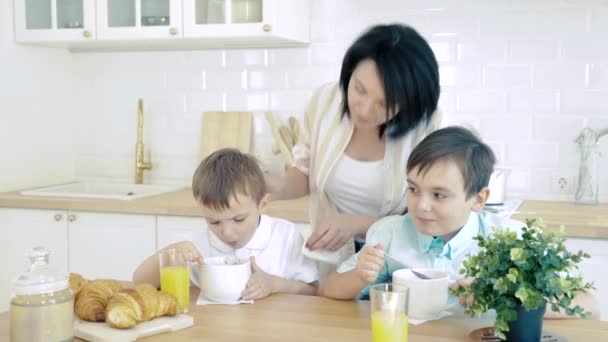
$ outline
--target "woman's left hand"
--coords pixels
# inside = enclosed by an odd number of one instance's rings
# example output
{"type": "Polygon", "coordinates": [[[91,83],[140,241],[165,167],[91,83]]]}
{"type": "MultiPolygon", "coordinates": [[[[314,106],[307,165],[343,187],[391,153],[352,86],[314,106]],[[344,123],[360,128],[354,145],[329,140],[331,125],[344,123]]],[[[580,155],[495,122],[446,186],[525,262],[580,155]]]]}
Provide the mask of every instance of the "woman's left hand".
{"type": "Polygon", "coordinates": [[[242,293],[241,297],[246,300],[255,299],[260,299],[268,296],[273,293],[275,282],[276,277],[265,272],[256,264],[254,257],[250,257],[251,263],[252,274],[245,288],[242,293]]]}
{"type": "Polygon", "coordinates": [[[351,219],[351,215],[343,214],[335,214],[321,219],[308,239],[305,246],[311,250],[324,249],[335,251],[339,249],[353,238],[357,233],[351,219]]]}

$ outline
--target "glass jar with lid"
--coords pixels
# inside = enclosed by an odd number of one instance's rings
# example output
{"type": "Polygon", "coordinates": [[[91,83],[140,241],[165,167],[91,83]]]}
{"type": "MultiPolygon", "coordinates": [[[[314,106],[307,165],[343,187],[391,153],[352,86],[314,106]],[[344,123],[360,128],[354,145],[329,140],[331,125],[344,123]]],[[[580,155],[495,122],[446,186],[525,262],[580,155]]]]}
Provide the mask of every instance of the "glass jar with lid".
{"type": "Polygon", "coordinates": [[[23,341],[33,342],[37,341],[56,342],[73,341],[74,300],[73,293],[69,286],[69,278],[64,274],[56,272],[49,264],[49,250],[43,247],[34,247],[29,253],[28,257],[31,264],[27,272],[23,273],[14,283],[13,294],[10,305],[10,334],[12,342],[23,341]]]}

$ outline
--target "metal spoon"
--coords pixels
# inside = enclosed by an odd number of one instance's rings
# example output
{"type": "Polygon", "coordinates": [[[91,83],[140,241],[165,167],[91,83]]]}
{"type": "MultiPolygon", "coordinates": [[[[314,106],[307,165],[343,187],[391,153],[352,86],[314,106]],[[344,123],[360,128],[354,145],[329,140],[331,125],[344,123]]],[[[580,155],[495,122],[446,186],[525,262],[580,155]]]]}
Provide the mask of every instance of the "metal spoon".
{"type": "Polygon", "coordinates": [[[384,255],[396,262],[400,264],[411,271],[414,275],[421,279],[427,280],[432,278],[426,275],[416,271],[407,265],[389,254],[382,250],[380,250],[384,255]]]}

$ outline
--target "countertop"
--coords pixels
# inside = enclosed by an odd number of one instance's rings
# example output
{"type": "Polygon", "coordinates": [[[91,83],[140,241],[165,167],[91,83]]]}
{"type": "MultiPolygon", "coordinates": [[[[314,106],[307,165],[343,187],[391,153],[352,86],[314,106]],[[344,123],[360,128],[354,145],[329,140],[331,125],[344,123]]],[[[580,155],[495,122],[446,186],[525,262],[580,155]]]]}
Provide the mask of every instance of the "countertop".
{"type": "MultiPolygon", "coordinates": [[[[260,300],[256,300],[254,304],[230,305],[212,305],[198,306],[193,304],[198,295],[198,289],[192,287],[190,313],[194,318],[194,326],[183,330],[142,338],[141,341],[170,341],[175,342],[200,340],[215,341],[363,341],[367,342],[372,340],[369,302],[341,301],[321,297],[283,294],[276,294],[260,300]]],[[[418,325],[409,325],[409,341],[466,341],[470,332],[476,329],[491,325],[493,320],[486,318],[472,318],[465,316],[459,311],[452,316],[418,325]]],[[[580,320],[544,320],[543,330],[558,334],[570,341],[604,341],[608,335],[608,321],[580,320]]],[[[0,340],[9,340],[9,313],[0,313],[0,340]]]]}
{"type": "MultiPolygon", "coordinates": [[[[0,193],[0,207],[51,209],[138,214],[189,216],[201,216],[200,210],[192,196],[190,188],[186,188],[181,190],[160,195],[131,200],[115,200],[57,197],[25,196],[17,192],[0,193]]],[[[547,225],[549,229],[558,229],[562,223],[565,227],[567,236],[586,238],[603,238],[608,239],[608,204],[588,205],[578,205],[572,202],[524,200],[512,218],[523,221],[527,218],[542,218],[547,225]]],[[[293,200],[281,201],[272,201],[264,211],[268,215],[284,218],[293,222],[304,223],[308,222],[308,196],[293,200]]]]}
{"type": "MultiPolygon", "coordinates": [[[[186,216],[201,216],[201,211],[193,197],[191,189],[185,188],[180,190],[159,195],[130,200],[96,199],[65,197],[23,196],[19,191],[13,192],[0,193],[0,207],[48,209],[86,211],[137,214],[163,215],[186,216]]],[[[283,218],[295,222],[308,222],[308,197],[303,197],[298,199],[281,201],[272,201],[263,212],[269,215],[283,218]]]]}

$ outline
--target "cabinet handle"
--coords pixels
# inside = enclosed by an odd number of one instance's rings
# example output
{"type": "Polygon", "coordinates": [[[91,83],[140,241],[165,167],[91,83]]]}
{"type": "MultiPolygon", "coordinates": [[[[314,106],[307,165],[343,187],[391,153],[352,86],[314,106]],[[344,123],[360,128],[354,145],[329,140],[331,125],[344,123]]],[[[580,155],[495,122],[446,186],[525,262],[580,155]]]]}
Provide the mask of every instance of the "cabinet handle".
{"type": "Polygon", "coordinates": [[[83,36],[86,38],[90,38],[91,36],[91,32],[87,30],[83,31],[83,36]]]}
{"type": "Polygon", "coordinates": [[[57,222],[61,221],[63,219],[63,215],[61,214],[55,214],[54,216],[54,220],[57,222]]]}
{"type": "Polygon", "coordinates": [[[68,220],[69,222],[73,222],[76,221],[76,216],[74,215],[68,215],[68,220]]]}
{"type": "Polygon", "coordinates": [[[262,27],[263,31],[266,32],[270,32],[272,28],[271,25],[267,24],[264,24],[262,27]]]}
{"type": "Polygon", "coordinates": [[[169,31],[170,35],[176,35],[178,31],[177,30],[177,29],[173,27],[169,29],[169,31]]]}

